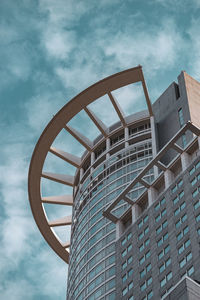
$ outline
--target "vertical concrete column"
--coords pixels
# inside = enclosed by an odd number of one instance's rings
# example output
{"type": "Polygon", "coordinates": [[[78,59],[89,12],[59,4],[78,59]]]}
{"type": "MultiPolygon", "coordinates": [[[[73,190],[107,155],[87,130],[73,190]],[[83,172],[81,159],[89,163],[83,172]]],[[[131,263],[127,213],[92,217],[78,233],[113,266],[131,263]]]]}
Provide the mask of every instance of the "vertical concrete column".
{"type": "MultiPolygon", "coordinates": [[[[95,153],[93,152],[91,152],[91,167],[93,164],[95,160],[95,153]]],[[[92,173],[94,168],[92,166],[91,168],[90,172],[92,173]]]]}
{"type": "MultiPolygon", "coordinates": [[[[158,145],[156,130],[155,120],[154,116],[151,116],[150,119],[151,132],[152,142],[152,149],[153,159],[156,156],[158,147],[157,143],[158,145]]],[[[158,167],[154,165],[153,170],[154,168],[154,173],[155,179],[158,175],[158,167]]]]}
{"type": "Polygon", "coordinates": [[[121,220],[118,220],[116,224],[116,239],[119,239],[123,233],[124,229],[124,226],[121,220]]]}
{"type": "MultiPolygon", "coordinates": [[[[80,178],[79,182],[81,182],[84,172],[83,168],[81,168],[80,171],[80,178]]],[[[82,184],[79,185],[80,189],[82,188],[82,184]]]]}
{"type": "Polygon", "coordinates": [[[165,188],[166,189],[170,186],[174,179],[174,173],[172,171],[168,170],[167,169],[164,173],[165,188]]]}
{"type": "Polygon", "coordinates": [[[77,186],[74,186],[73,193],[75,194],[77,190],[77,186]]]}
{"type": "Polygon", "coordinates": [[[110,156],[109,149],[110,151],[110,138],[107,138],[106,141],[106,149],[107,155],[106,153],[106,158],[107,160],[110,156]]]}
{"type": "Polygon", "coordinates": [[[157,152],[157,138],[155,125],[155,121],[154,116],[151,116],[150,119],[151,130],[152,142],[152,147],[153,159],[156,156],[157,152]]]}
{"type": "Polygon", "coordinates": [[[128,127],[125,127],[124,130],[125,144],[125,148],[129,146],[128,140],[129,138],[129,131],[128,127]]]}
{"type": "Polygon", "coordinates": [[[198,146],[200,150],[200,135],[198,138],[198,146]]]}
{"type": "Polygon", "coordinates": [[[140,215],[141,213],[141,208],[138,204],[134,204],[132,207],[132,224],[134,224],[140,215]]]}
{"type": "Polygon", "coordinates": [[[83,168],[81,168],[80,171],[80,181],[82,179],[84,172],[83,168]]]}
{"type": "Polygon", "coordinates": [[[181,159],[182,169],[183,171],[186,170],[190,163],[190,155],[188,153],[184,152],[181,154],[181,159]]]}
{"type": "Polygon", "coordinates": [[[148,189],[148,206],[151,206],[156,199],[158,194],[157,190],[155,188],[151,187],[148,189]]]}

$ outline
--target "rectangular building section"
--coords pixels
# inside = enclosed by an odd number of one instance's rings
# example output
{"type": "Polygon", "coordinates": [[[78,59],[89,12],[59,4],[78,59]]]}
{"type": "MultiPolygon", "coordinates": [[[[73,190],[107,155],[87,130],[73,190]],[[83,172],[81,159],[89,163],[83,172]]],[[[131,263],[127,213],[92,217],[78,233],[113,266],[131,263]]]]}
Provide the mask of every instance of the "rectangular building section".
{"type": "Polygon", "coordinates": [[[200,279],[200,140],[200,84],[183,71],[178,78],[178,84],[173,82],[152,106],[152,115],[146,110],[124,118],[125,128],[120,122],[113,125],[108,129],[109,137],[102,139],[103,135],[96,138],[94,142],[97,146],[91,154],[87,152],[83,155],[84,163],[80,171],[74,196],[73,219],[71,237],[71,249],[69,269],[67,299],[80,300],[124,300],[177,299],[181,285],[185,293],[183,299],[190,299],[190,291],[195,285],[195,293],[199,293],[198,283],[200,279]]]}
{"type": "MultiPolygon", "coordinates": [[[[197,121],[197,112],[200,117],[200,84],[183,71],[178,78],[179,85],[173,82],[153,105],[156,128],[157,155],[158,159],[154,158],[153,168],[157,177],[146,189],[146,194],[141,195],[127,212],[116,222],[116,230],[117,236],[116,245],[116,299],[136,300],[159,299],[181,299],[180,289],[177,285],[178,281],[184,288],[183,299],[200,299],[200,290],[198,284],[200,280],[200,261],[199,257],[200,251],[200,160],[199,117],[197,121]],[[188,121],[198,130],[182,130],[188,121]],[[190,285],[195,285],[195,297],[192,293],[190,285]],[[165,148],[160,157],[159,153],[165,148]],[[188,277],[193,278],[192,282],[188,277]],[[181,130],[183,134],[178,134],[181,130]],[[177,139],[172,139],[177,135],[177,139]]],[[[141,182],[140,174],[137,181],[141,182]]]]}

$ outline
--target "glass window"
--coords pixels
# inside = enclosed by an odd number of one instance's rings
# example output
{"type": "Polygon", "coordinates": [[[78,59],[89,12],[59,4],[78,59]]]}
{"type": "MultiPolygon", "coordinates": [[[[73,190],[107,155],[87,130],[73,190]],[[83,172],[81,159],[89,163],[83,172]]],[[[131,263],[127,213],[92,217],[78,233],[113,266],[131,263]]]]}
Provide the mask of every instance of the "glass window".
{"type": "Polygon", "coordinates": [[[191,175],[195,172],[195,165],[189,172],[190,176],[191,175]]]}
{"type": "Polygon", "coordinates": [[[157,241],[157,246],[158,246],[162,245],[164,241],[168,238],[168,233],[166,233],[166,234],[162,236],[162,238],[157,241]]]}
{"type": "MultiPolygon", "coordinates": [[[[183,184],[183,180],[181,179],[178,183],[178,187],[181,187],[183,184]]],[[[185,193],[183,192],[182,192],[183,194],[185,193]]]]}
{"type": "Polygon", "coordinates": [[[181,224],[183,224],[187,219],[187,214],[184,214],[175,224],[176,228],[179,228],[181,224]]]}
{"type": "Polygon", "coordinates": [[[180,255],[184,250],[184,244],[183,244],[179,247],[178,252],[180,255]]]}
{"type": "Polygon", "coordinates": [[[184,149],[186,147],[187,143],[186,135],[184,133],[181,138],[182,138],[182,142],[184,149]]]}
{"type": "Polygon", "coordinates": [[[166,203],[166,201],[164,197],[160,202],[162,206],[164,203],[166,203]]]}
{"type": "Polygon", "coordinates": [[[192,253],[190,252],[187,256],[186,258],[187,262],[192,258],[192,253]]]}
{"type": "Polygon", "coordinates": [[[130,244],[127,249],[128,251],[129,252],[130,252],[132,248],[132,244],[130,244]]]}
{"type": "Polygon", "coordinates": [[[185,258],[181,260],[179,264],[180,268],[182,268],[186,263],[186,258],[185,258]]]}
{"type": "Polygon", "coordinates": [[[139,234],[138,239],[141,240],[144,236],[145,235],[149,232],[149,227],[147,226],[144,230],[144,231],[139,234]]]}
{"type": "Polygon", "coordinates": [[[143,224],[143,220],[141,220],[138,224],[138,228],[141,228],[143,224]]]}
{"type": "Polygon", "coordinates": [[[127,253],[127,249],[125,249],[122,253],[122,257],[124,257],[127,253]]]}
{"type": "Polygon", "coordinates": [[[142,252],[143,251],[145,247],[143,243],[139,248],[139,251],[142,252]]]}
{"type": "Polygon", "coordinates": [[[166,210],[165,208],[162,212],[161,210],[161,217],[162,217],[166,214],[166,210]]]}
{"type": "Polygon", "coordinates": [[[155,219],[156,222],[159,222],[161,219],[166,213],[166,207],[165,209],[161,211],[161,212],[155,219]]]}
{"type": "Polygon", "coordinates": [[[147,265],[146,269],[148,273],[151,269],[151,263],[148,265],[147,265]]]}
{"type": "Polygon", "coordinates": [[[139,234],[138,239],[141,240],[144,236],[144,232],[143,232],[139,234]]]}
{"type": "Polygon", "coordinates": [[[128,290],[132,289],[133,287],[133,282],[130,282],[128,286],[128,290]]]}
{"type": "Polygon", "coordinates": [[[167,281],[165,276],[161,281],[160,284],[161,288],[162,287],[166,284],[167,281]]]}
{"type": "Polygon", "coordinates": [[[167,268],[171,263],[171,258],[169,258],[165,263],[167,268]]]}
{"type": "Polygon", "coordinates": [[[183,233],[184,235],[188,233],[189,229],[189,228],[190,227],[186,226],[183,231],[183,233]]]}
{"type": "Polygon", "coordinates": [[[172,272],[171,272],[167,274],[167,281],[169,281],[172,277],[172,272]]]}
{"type": "Polygon", "coordinates": [[[194,186],[197,182],[197,177],[196,177],[191,181],[191,185],[194,186]]]}
{"type": "Polygon", "coordinates": [[[121,243],[123,247],[124,244],[125,246],[125,244],[127,240],[128,239],[124,238],[121,243]]]}
{"type": "Polygon", "coordinates": [[[184,243],[186,249],[191,243],[189,239],[184,243]]]}
{"type": "Polygon", "coordinates": [[[174,212],[174,215],[177,216],[180,212],[181,211],[185,208],[186,205],[184,201],[174,212]]]}
{"type": "Polygon", "coordinates": [[[153,291],[150,291],[147,296],[147,298],[148,300],[152,298],[153,296],[153,291]]]}
{"type": "Polygon", "coordinates": [[[194,266],[193,265],[190,269],[189,268],[187,272],[188,276],[191,276],[194,272],[194,266]]]}
{"type": "Polygon", "coordinates": [[[132,276],[133,272],[133,271],[132,267],[128,272],[128,277],[132,276]]]}
{"type": "Polygon", "coordinates": [[[179,121],[181,128],[184,124],[183,111],[181,107],[178,111],[179,121]]]}
{"type": "Polygon", "coordinates": [[[127,236],[127,239],[130,240],[132,236],[132,235],[131,231],[127,236]]]}
{"type": "Polygon", "coordinates": [[[173,201],[174,206],[179,200],[179,197],[177,196],[173,201]]]}
{"type": "Polygon", "coordinates": [[[196,221],[199,222],[200,220],[200,214],[196,217],[196,221]]]}
{"type": "Polygon", "coordinates": [[[145,259],[144,255],[139,261],[140,265],[144,263],[145,259]]]}
{"type": "Polygon", "coordinates": [[[145,256],[146,259],[150,257],[150,251],[148,251],[145,256]]]}
{"type": "Polygon", "coordinates": [[[192,193],[192,197],[195,198],[196,197],[198,193],[198,189],[197,189],[192,193]]]}
{"type": "Polygon", "coordinates": [[[125,274],[122,278],[122,282],[125,282],[127,279],[127,274],[125,274]]]}
{"type": "MultiPolygon", "coordinates": [[[[108,278],[115,275],[115,266],[112,267],[106,271],[106,278],[108,278]]],[[[97,272],[97,274],[98,274],[98,273],[97,272]]]]}
{"type": "Polygon", "coordinates": [[[133,257],[131,256],[130,256],[127,261],[129,265],[133,260],[133,257]]]}
{"type": "Polygon", "coordinates": [[[123,296],[125,296],[127,294],[128,290],[127,286],[124,290],[123,288],[122,295],[123,296]]]}
{"type": "Polygon", "coordinates": [[[172,193],[175,193],[177,190],[177,185],[176,185],[172,188],[171,192],[172,190],[172,193]]]}
{"type": "Polygon", "coordinates": [[[156,210],[158,210],[160,207],[161,206],[165,203],[166,203],[166,201],[164,197],[162,200],[160,200],[154,208],[156,210]]]}
{"type": "Polygon", "coordinates": [[[194,204],[194,208],[195,210],[199,208],[200,204],[200,200],[199,200],[194,204]]]}
{"type": "Polygon", "coordinates": [[[140,278],[143,278],[146,274],[146,269],[143,269],[140,273],[140,278]]]}
{"type": "MultiPolygon", "coordinates": [[[[110,281],[106,283],[106,290],[109,290],[115,287],[115,279],[114,279],[110,280],[110,281]]],[[[97,297],[97,299],[98,299],[98,298],[97,297]]]]}
{"type": "Polygon", "coordinates": [[[149,286],[152,282],[152,277],[151,277],[147,279],[147,285],[149,286]]]}
{"type": "Polygon", "coordinates": [[[125,261],[122,265],[122,269],[124,270],[127,266],[127,261],[125,261]]]}
{"type": "Polygon", "coordinates": [[[143,291],[146,289],[146,281],[140,286],[140,290],[143,291]]]}
{"type": "MultiPolygon", "coordinates": [[[[179,187],[180,188],[183,184],[183,180],[182,179],[171,189],[172,193],[175,193],[179,187]]],[[[184,193],[182,190],[181,194],[181,198],[184,194],[184,193]]]]}
{"type": "Polygon", "coordinates": [[[159,272],[162,273],[165,269],[165,264],[162,264],[159,269],[159,272]]]}

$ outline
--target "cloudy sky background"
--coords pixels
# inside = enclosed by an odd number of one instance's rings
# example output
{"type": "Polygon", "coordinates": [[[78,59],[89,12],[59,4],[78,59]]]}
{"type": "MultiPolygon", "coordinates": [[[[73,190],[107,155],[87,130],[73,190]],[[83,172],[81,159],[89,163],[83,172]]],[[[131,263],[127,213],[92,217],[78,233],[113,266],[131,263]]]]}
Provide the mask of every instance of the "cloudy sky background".
{"type": "MultiPolygon", "coordinates": [[[[48,246],[41,236],[34,222],[30,209],[27,194],[27,176],[29,163],[33,149],[41,133],[52,117],[63,105],[79,92],[93,83],[116,72],[142,64],[151,100],[155,100],[179,74],[182,69],[200,81],[200,39],[199,35],[200,21],[200,0],[127,0],[123,1],[117,0],[36,0],[0,0],[0,64],[1,82],[0,86],[1,136],[0,177],[0,246],[0,299],[65,299],[67,275],[67,266],[54,253],[48,246]]],[[[66,165],[59,166],[59,162],[50,157],[47,166],[65,170],[69,173],[73,172],[72,168],[66,165]]],[[[54,191],[58,188],[52,184],[47,183],[45,188],[48,194],[54,191]]],[[[56,142],[61,147],[66,147],[61,135],[56,142]]],[[[71,152],[79,153],[78,145],[70,148],[71,152]]],[[[73,124],[78,127],[79,123],[76,119],[73,124]]],[[[91,129],[91,135],[95,136],[96,132],[91,129]]],[[[49,209],[49,217],[53,211],[49,209]]],[[[61,212],[59,207],[56,212],[61,212]]],[[[59,234],[64,235],[63,231],[59,234]]]]}

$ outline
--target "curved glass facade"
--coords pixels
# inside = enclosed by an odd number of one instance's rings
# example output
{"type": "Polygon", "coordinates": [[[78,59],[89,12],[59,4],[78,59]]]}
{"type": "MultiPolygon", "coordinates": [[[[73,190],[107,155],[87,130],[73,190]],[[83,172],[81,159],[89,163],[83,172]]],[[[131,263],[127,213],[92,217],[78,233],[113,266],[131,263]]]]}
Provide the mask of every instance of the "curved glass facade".
{"type": "MultiPolygon", "coordinates": [[[[85,165],[83,162],[82,174],[77,174],[77,186],[74,192],[74,200],[69,269],[67,299],[79,300],[86,299],[90,300],[101,299],[115,299],[115,290],[116,286],[115,277],[115,243],[116,235],[115,224],[103,217],[102,213],[110,203],[137,175],[149,162],[152,158],[152,144],[150,120],[148,119],[136,123],[127,130],[122,128],[109,137],[108,141],[104,140],[98,148],[96,152],[91,154],[89,158],[90,164],[88,164],[88,155],[85,156],[85,165]]],[[[112,212],[114,216],[120,217],[123,213],[130,205],[122,200],[112,212]]],[[[128,195],[133,201],[139,194],[143,192],[143,187],[138,184],[128,195]]],[[[153,171],[151,170],[145,179],[149,182],[153,180],[153,171]]]]}

